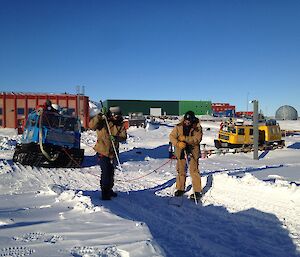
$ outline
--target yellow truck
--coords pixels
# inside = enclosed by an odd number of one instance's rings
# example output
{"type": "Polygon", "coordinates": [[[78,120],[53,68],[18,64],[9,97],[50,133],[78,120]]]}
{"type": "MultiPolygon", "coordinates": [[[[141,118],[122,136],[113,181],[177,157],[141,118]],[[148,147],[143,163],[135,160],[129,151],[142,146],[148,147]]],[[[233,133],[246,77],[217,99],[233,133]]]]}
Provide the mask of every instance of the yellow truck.
{"type": "MultiPolygon", "coordinates": [[[[221,123],[220,129],[218,135],[218,139],[215,139],[215,148],[231,148],[248,147],[253,145],[253,125],[246,125],[241,122],[236,123],[232,122],[230,123],[226,122],[223,124],[221,123]]],[[[275,146],[284,146],[284,141],[281,137],[281,131],[280,127],[276,121],[277,120],[269,120],[259,124],[259,146],[267,147],[271,148],[275,146]]]]}

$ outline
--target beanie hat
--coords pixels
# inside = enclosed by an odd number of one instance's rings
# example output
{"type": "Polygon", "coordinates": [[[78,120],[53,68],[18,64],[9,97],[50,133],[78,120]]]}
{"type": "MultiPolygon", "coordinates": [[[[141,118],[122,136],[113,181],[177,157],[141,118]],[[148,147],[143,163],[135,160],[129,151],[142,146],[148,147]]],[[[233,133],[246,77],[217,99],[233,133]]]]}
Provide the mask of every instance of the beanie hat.
{"type": "Polygon", "coordinates": [[[196,120],[195,113],[193,111],[189,111],[187,112],[186,112],[184,116],[184,120],[188,120],[192,123],[196,120]]]}

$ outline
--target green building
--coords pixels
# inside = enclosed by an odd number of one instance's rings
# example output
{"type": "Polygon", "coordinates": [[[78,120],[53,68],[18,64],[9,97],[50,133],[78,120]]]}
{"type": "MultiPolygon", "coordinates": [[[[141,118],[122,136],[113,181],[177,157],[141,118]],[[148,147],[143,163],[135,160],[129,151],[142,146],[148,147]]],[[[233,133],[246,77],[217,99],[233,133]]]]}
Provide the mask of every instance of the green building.
{"type": "Polygon", "coordinates": [[[184,115],[187,111],[192,110],[197,115],[211,115],[212,113],[212,105],[211,101],[179,101],[179,115],[184,115]]]}
{"type": "Polygon", "coordinates": [[[161,116],[162,115],[183,115],[187,111],[191,110],[194,111],[196,115],[203,115],[212,113],[211,101],[182,101],[156,100],[158,101],[152,100],[114,100],[108,99],[103,102],[103,105],[108,108],[112,106],[120,106],[124,115],[128,115],[131,113],[141,112],[145,115],[161,116]]]}

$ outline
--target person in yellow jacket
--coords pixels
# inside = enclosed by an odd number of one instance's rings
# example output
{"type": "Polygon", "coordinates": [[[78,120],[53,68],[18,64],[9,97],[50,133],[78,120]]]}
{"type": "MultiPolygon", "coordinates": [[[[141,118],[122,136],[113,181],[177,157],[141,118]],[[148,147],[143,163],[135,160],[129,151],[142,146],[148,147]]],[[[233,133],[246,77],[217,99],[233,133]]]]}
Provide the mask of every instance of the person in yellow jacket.
{"type": "Polygon", "coordinates": [[[114,176],[115,162],[116,155],[113,146],[114,143],[117,154],[119,149],[119,142],[124,142],[127,138],[127,133],[124,124],[120,107],[116,106],[117,107],[110,107],[109,112],[104,108],[102,108],[101,112],[92,118],[89,123],[89,127],[94,130],[96,130],[97,136],[97,141],[93,149],[97,152],[101,169],[101,174],[100,183],[102,195],[102,200],[109,200],[113,197],[116,197],[118,194],[113,191],[114,181],[114,176]],[[107,121],[109,126],[110,130],[109,132],[107,125],[107,121]]]}
{"type": "Polygon", "coordinates": [[[195,197],[198,199],[202,196],[202,192],[201,179],[198,166],[198,162],[200,157],[200,143],[202,139],[202,128],[199,119],[195,117],[194,111],[189,111],[185,113],[183,120],[181,120],[179,124],[176,125],[172,131],[169,136],[170,141],[175,148],[175,155],[177,159],[177,163],[176,167],[177,171],[175,196],[180,196],[185,193],[186,173],[186,161],[189,156],[190,158],[189,165],[189,169],[192,180],[192,184],[194,192],[195,193],[191,195],[191,199],[195,197]]]}

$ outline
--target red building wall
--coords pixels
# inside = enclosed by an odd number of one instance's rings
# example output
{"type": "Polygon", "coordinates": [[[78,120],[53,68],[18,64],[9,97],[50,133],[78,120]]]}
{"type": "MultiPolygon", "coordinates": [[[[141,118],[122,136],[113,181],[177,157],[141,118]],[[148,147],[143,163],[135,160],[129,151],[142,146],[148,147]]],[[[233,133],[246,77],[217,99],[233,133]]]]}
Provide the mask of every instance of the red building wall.
{"type": "Polygon", "coordinates": [[[236,112],[236,116],[239,117],[252,117],[253,116],[253,112],[251,111],[239,111],[241,112],[236,112]]]}
{"type": "Polygon", "coordinates": [[[231,110],[233,113],[234,115],[235,111],[235,106],[231,105],[228,103],[212,103],[212,107],[213,113],[224,113],[225,115],[226,111],[231,110]]]}
{"type": "Polygon", "coordinates": [[[36,108],[37,105],[43,105],[48,98],[52,103],[56,103],[62,108],[74,109],[74,115],[78,114],[82,122],[82,126],[86,128],[88,127],[89,117],[89,97],[81,95],[80,94],[79,99],[80,110],[78,110],[78,104],[77,95],[67,94],[44,94],[22,93],[17,93],[13,92],[7,93],[2,92],[0,95],[0,127],[7,128],[16,128],[20,127],[24,120],[26,120],[28,115],[29,110],[36,108]]]}

